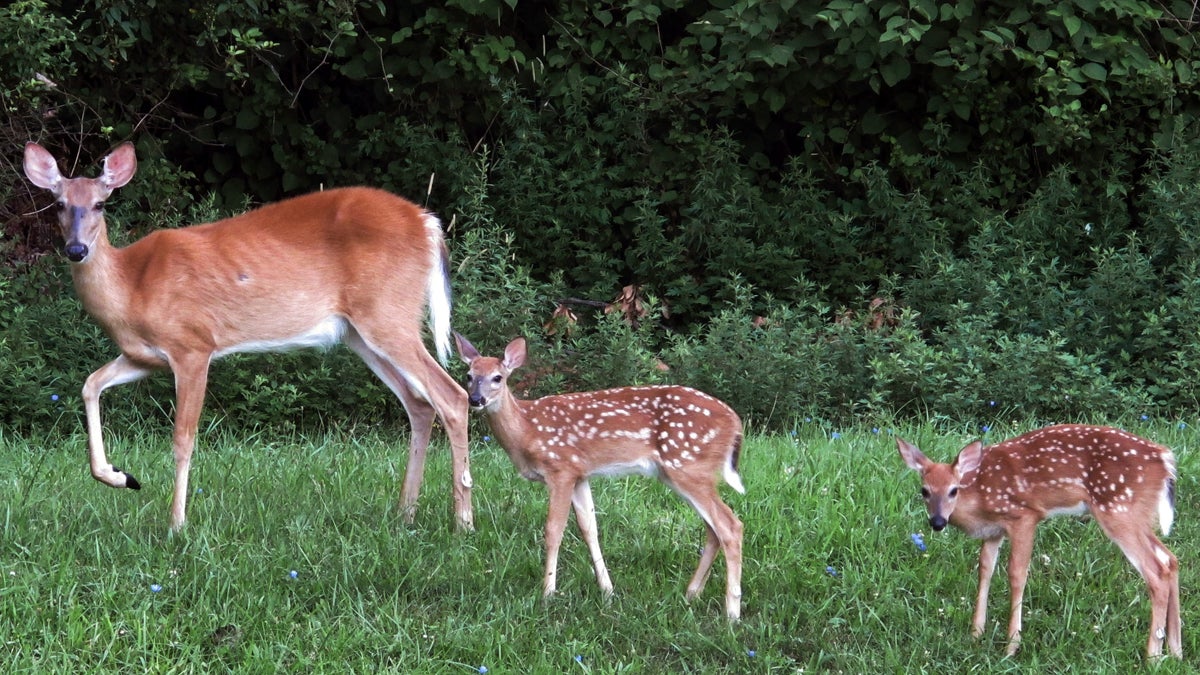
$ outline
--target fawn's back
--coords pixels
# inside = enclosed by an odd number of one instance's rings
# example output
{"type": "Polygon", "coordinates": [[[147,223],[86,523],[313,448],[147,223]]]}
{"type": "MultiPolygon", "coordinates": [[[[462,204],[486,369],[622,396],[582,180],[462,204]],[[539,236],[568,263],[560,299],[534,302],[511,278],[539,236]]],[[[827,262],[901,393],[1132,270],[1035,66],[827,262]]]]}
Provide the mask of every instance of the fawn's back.
{"type": "Polygon", "coordinates": [[[652,475],[697,464],[717,467],[726,459],[729,447],[741,444],[740,419],[729,406],[712,396],[687,387],[669,385],[632,387],[549,396],[521,403],[522,411],[537,433],[529,451],[543,451],[552,460],[560,458],[584,465],[585,472],[606,475],[633,473],[652,475]],[[653,449],[652,453],[643,452],[648,447],[653,449]]]}
{"type": "MultiPolygon", "coordinates": [[[[1135,514],[1149,518],[1160,505],[1159,490],[1146,488],[1161,486],[1175,475],[1174,457],[1168,448],[1112,427],[1080,425],[1057,425],[1029,432],[985,449],[978,471],[963,477],[963,489],[977,493],[986,510],[1002,514],[1034,502],[1048,515],[1092,511],[1135,514]]],[[[1160,525],[1166,532],[1170,527],[1170,518],[1160,513],[1160,525]]]]}

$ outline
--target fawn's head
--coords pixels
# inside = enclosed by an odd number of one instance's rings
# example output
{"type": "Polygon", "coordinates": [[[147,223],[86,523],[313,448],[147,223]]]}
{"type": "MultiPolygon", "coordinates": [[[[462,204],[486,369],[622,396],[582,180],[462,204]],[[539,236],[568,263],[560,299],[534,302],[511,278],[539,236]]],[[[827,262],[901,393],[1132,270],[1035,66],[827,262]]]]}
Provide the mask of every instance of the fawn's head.
{"type": "Polygon", "coordinates": [[[31,142],[26,145],[23,164],[26,175],[32,183],[53,193],[57,200],[58,218],[66,255],[73,262],[83,262],[100,239],[106,236],[104,216],[105,201],[114,190],[127,184],[136,171],[136,160],[133,145],[125,142],[104,159],[104,169],[98,178],[66,178],[61,175],[55,159],[50,153],[39,145],[31,142]]]}
{"type": "Polygon", "coordinates": [[[901,456],[909,467],[921,474],[922,484],[921,494],[927,508],[930,526],[936,531],[941,531],[946,527],[957,503],[962,477],[978,468],[982,453],[982,442],[976,441],[966,446],[951,464],[932,462],[914,445],[897,437],[897,444],[901,456]]]}
{"type": "Polygon", "coordinates": [[[508,344],[505,350],[503,359],[482,356],[468,340],[456,332],[454,336],[460,356],[469,368],[464,384],[467,391],[470,406],[474,410],[494,411],[507,387],[507,381],[510,374],[524,363],[526,352],[526,344],[524,338],[518,337],[508,344]]]}

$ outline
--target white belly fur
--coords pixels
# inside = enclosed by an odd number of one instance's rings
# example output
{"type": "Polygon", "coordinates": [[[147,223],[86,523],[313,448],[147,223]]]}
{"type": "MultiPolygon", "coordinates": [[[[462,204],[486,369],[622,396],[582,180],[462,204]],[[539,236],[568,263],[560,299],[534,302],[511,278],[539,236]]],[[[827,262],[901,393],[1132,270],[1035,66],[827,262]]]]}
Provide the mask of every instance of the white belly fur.
{"type": "Polygon", "coordinates": [[[1088,507],[1086,502],[1082,501],[1073,506],[1051,509],[1047,511],[1046,516],[1050,517],[1068,515],[1074,516],[1085,515],[1089,512],[1088,507]]]}
{"type": "Polygon", "coordinates": [[[306,331],[293,336],[272,340],[252,341],[236,344],[216,352],[213,358],[220,358],[229,354],[245,352],[278,352],[304,348],[328,348],[340,342],[348,324],[343,317],[331,316],[306,331]]]}
{"type": "Polygon", "coordinates": [[[658,476],[658,468],[655,462],[648,457],[636,460],[611,464],[599,467],[589,472],[589,476],[595,476],[616,477],[630,475],[658,476]]]}

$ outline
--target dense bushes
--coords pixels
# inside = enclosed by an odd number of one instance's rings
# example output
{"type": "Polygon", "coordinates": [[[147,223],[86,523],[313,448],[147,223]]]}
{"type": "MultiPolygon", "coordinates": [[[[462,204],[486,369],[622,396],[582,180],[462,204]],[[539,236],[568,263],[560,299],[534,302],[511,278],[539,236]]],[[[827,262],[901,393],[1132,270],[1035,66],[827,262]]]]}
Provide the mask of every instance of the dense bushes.
{"type": "MultiPolygon", "coordinates": [[[[574,306],[578,322],[565,318],[544,327],[563,290],[562,284],[537,282],[519,262],[511,231],[497,225],[483,163],[465,184],[469,200],[453,252],[457,298],[455,325],[486,352],[497,353],[516,334],[531,338],[531,364],[520,372],[523,392],[535,395],[570,389],[669,381],[695,385],[727,399],[754,425],[780,429],[805,416],[839,422],[913,415],[957,420],[1110,418],[1139,414],[1173,417],[1191,413],[1200,399],[1194,374],[1200,359],[1200,312],[1192,298],[1200,288],[1196,259],[1196,177],[1185,168],[1200,165],[1196,152],[1182,150],[1162,155],[1145,185],[1139,234],[1107,234],[1103,223],[1078,222],[1075,213],[1083,197],[1065,169],[1046,181],[1024,210],[1007,216],[975,202],[977,176],[964,172],[960,204],[985,218],[959,255],[933,246],[918,254],[910,277],[888,276],[849,307],[829,305],[823,288],[800,276],[781,297],[762,293],[738,276],[729,276],[712,292],[718,309],[708,323],[685,330],[668,330],[659,300],[650,296],[635,327],[620,313],[574,306]],[[1049,223],[1073,224],[1077,241],[1048,242],[1049,223]],[[1055,253],[1071,246],[1079,249],[1069,266],[1055,253]]],[[[112,356],[110,346],[69,296],[63,261],[46,258],[0,284],[0,361],[7,365],[0,387],[4,424],[26,427],[51,425],[63,415],[81,416],[77,390],[87,373],[112,356]]],[[[232,424],[286,426],[385,422],[402,419],[401,409],[346,349],[326,353],[234,357],[213,367],[209,415],[232,424]]],[[[108,393],[107,417],[113,425],[138,421],[170,398],[170,380],[164,377],[108,393]]],[[[879,196],[878,208],[902,213],[919,208],[920,196],[896,192],[879,196]]],[[[929,215],[923,236],[937,242],[958,225],[929,215]]]]}

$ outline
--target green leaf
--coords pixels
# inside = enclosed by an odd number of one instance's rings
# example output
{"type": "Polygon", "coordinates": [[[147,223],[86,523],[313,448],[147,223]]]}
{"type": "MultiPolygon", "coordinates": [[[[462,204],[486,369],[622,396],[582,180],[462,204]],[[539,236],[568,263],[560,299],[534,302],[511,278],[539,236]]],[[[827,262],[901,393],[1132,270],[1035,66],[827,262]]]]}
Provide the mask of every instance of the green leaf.
{"type": "Polygon", "coordinates": [[[1081,70],[1085,76],[1091,79],[1103,82],[1107,80],[1108,71],[1104,66],[1098,63],[1091,62],[1082,66],[1081,70]]]}
{"type": "Polygon", "coordinates": [[[1030,32],[1027,42],[1029,49],[1035,52],[1042,52],[1048,49],[1052,43],[1052,36],[1050,31],[1042,29],[1035,29],[1030,32]]]}
{"type": "Polygon", "coordinates": [[[885,82],[888,86],[894,86],[908,77],[911,73],[911,66],[907,60],[899,55],[891,59],[880,68],[880,72],[885,82]]]}
{"type": "Polygon", "coordinates": [[[1063,23],[1070,37],[1074,37],[1079,32],[1082,27],[1082,21],[1079,17],[1072,15],[1063,16],[1063,23]]]}
{"type": "Polygon", "coordinates": [[[236,119],[236,128],[240,130],[252,130],[258,127],[260,119],[259,115],[253,109],[243,108],[238,113],[236,119]]]}
{"type": "Polygon", "coordinates": [[[863,117],[861,123],[861,127],[864,133],[872,135],[876,135],[882,132],[886,129],[886,118],[873,109],[866,112],[863,117]]]}
{"type": "Polygon", "coordinates": [[[1194,72],[1191,66],[1186,61],[1180,60],[1176,60],[1174,66],[1175,66],[1176,76],[1181,84],[1191,84],[1194,79],[1194,72]]]}
{"type": "Polygon", "coordinates": [[[770,88],[763,91],[763,97],[772,113],[776,113],[783,109],[787,102],[787,97],[780,91],[774,88],[770,88]]]}

